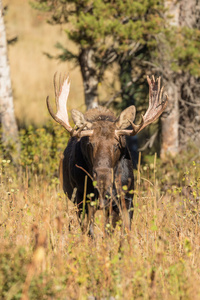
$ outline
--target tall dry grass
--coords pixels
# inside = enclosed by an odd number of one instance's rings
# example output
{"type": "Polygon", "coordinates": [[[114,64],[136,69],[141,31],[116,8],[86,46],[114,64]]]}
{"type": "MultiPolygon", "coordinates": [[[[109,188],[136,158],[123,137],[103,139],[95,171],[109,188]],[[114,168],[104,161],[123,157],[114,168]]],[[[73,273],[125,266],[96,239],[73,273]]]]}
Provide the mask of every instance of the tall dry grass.
{"type": "Polygon", "coordinates": [[[66,203],[65,197],[61,191],[57,180],[51,180],[45,175],[34,175],[31,166],[17,172],[8,160],[1,161],[1,188],[0,195],[1,199],[0,234],[0,289],[1,299],[128,299],[200,299],[200,256],[199,203],[199,154],[197,150],[197,155],[192,154],[178,161],[169,160],[164,164],[160,164],[154,156],[136,170],[136,187],[134,199],[135,210],[130,234],[124,235],[121,231],[120,226],[116,228],[114,235],[103,237],[102,211],[96,213],[95,228],[96,238],[93,240],[86,235],[82,234],[76,218],[76,207],[70,203],[66,203]]]}

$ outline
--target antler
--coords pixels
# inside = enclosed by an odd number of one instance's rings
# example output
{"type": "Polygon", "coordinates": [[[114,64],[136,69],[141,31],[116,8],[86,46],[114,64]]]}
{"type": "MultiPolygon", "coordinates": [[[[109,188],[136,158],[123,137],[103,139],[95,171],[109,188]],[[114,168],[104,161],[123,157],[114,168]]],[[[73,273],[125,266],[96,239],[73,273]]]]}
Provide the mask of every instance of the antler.
{"type": "Polygon", "coordinates": [[[149,86],[149,106],[144,116],[142,114],[142,120],[140,124],[139,125],[135,125],[132,121],[129,121],[132,126],[132,130],[116,130],[116,135],[122,135],[133,136],[140,132],[143,129],[148,125],[155,121],[162,113],[165,109],[167,105],[168,99],[168,97],[166,93],[165,96],[165,100],[162,100],[163,88],[164,87],[160,88],[160,84],[161,78],[160,76],[155,82],[155,79],[153,75],[151,79],[147,75],[147,79],[149,86]]]}
{"type": "Polygon", "coordinates": [[[72,133],[73,129],[70,125],[66,106],[70,88],[70,84],[68,76],[67,78],[63,83],[61,87],[61,80],[59,80],[59,93],[58,91],[56,83],[56,77],[57,73],[55,73],[54,78],[54,86],[56,102],[57,113],[55,114],[53,111],[49,101],[49,95],[46,100],[48,109],[50,114],[54,120],[62,125],[68,132],[72,133]]]}
{"type": "Polygon", "coordinates": [[[54,78],[54,86],[56,102],[56,106],[57,110],[56,114],[54,113],[49,101],[49,95],[46,100],[48,109],[50,114],[54,120],[60,124],[69,132],[71,136],[76,136],[80,137],[92,135],[93,134],[93,130],[86,130],[82,131],[84,127],[79,128],[78,130],[74,130],[71,126],[69,122],[69,119],[67,109],[67,103],[70,87],[69,77],[67,77],[61,84],[61,79],[60,77],[59,84],[59,91],[58,91],[56,83],[56,74],[58,73],[55,73],[54,78]]]}

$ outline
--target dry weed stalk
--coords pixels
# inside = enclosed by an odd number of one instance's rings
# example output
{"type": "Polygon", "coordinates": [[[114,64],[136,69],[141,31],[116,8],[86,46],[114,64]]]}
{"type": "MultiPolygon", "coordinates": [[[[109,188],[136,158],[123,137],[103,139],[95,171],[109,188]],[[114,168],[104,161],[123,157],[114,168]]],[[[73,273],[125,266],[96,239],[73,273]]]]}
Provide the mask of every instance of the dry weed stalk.
{"type": "Polygon", "coordinates": [[[46,260],[45,260],[47,244],[47,236],[46,231],[41,232],[36,224],[34,224],[32,228],[34,235],[35,241],[34,250],[31,263],[30,263],[28,267],[26,279],[23,287],[21,300],[27,300],[29,299],[28,295],[28,291],[30,286],[31,281],[34,275],[37,274],[37,275],[45,271],[46,267],[46,260]]]}

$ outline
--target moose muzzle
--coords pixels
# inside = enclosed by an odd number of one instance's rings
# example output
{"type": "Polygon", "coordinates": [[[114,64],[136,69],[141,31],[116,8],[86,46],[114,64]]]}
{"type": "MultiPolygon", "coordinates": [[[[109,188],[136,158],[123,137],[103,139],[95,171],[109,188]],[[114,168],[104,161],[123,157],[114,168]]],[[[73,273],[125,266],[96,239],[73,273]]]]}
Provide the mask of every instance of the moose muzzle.
{"type": "Polygon", "coordinates": [[[113,170],[110,168],[97,168],[93,171],[93,175],[94,181],[98,182],[97,183],[96,188],[97,188],[99,195],[99,207],[100,209],[104,209],[108,207],[111,200],[112,191],[113,181],[113,170]]]}

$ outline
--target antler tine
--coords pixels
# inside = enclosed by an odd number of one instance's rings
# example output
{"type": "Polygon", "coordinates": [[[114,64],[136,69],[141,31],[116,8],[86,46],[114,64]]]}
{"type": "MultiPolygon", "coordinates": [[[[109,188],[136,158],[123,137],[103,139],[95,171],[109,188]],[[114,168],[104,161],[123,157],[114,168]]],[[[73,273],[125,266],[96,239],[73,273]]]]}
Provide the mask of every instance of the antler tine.
{"type": "Polygon", "coordinates": [[[70,84],[69,77],[66,77],[66,76],[62,79],[60,74],[58,82],[59,88],[58,87],[56,81],[57,73],[55,73],[53,83],[54,81],[54,87],[56,103],[56,107],[57,111],[55,115],[49,101],[49,95],[46,100],[48,109],[50,114],[54,120],[60,124],[69,132],[70,132],[71,136],[83,137],[84,136],[90,136],[93,134],[93,130],[83,130],[84,127],[81,128],[77,130],[74,130],[71,126],[69,122],[69,119],[67,109],[67,102],[70,89],[70,84]]]}
{"type": "Polygon", "coordinates": [[[153,76],[151,81],[147,76],[147,78],[149,86],[149,106],[144,116],[144,123],[142,127],[141,127],[139,131],[140,131],[149,124],[155,121],[161,114],[164,110],[167,104],[168,97],[166,97],[166,99],[162,101],[162,96],[164,87],[163,86],[160,90],[161,83],[160,85],[161,79],[161,77],[160,77],[155,81],[154,77],[153,76]]]}
{"type": "Polygon", "coordinates": [[[71,135],[74,135],[75,132],[69,123],[69,121],[67,109],[67,101],[69,93],[70,87],[69,77],[68,77],[64,80],[62,84],[61,83],[61,78],[60,76],[59,83],[59,90],[58,90],[56,82],[56,79],[57,73],[55,73],[54,78],[54,87],[56,102],[56,107],[57,111],[56,114],[54,113],[52,108],[51,108],[49,100],[49,98],[48,96],[46,100],[47,102],[47,106],[50,114],[54,120],[62,125],[66,130],[70,132],[71,135]]]}
{"type": "Polygon", "coordinates": [[[133,136],[135,135],[148,125],[155,121],[162,113],[165,109],[167,105],[168,99],[167,93],[166,95],[165,93],[165,98],[162,102],[163,87],[161,88],[160,89],[161,83],[161,77],[160,77],[155,80],[154,76],[150,79],[148,75],[147,77],[147,81],[149,85],[149,106],[144,116],[142,116],[142,120],[140,124],[138,125],[133,124],[130,120],[130,122],[132,126],[132,130],[116,130],[116,134],[120,135],[124,135],[133,136]]]}

